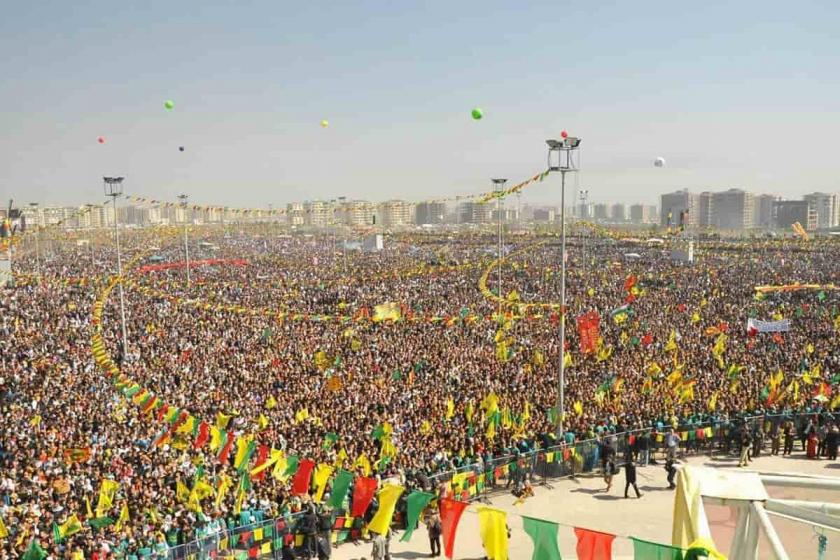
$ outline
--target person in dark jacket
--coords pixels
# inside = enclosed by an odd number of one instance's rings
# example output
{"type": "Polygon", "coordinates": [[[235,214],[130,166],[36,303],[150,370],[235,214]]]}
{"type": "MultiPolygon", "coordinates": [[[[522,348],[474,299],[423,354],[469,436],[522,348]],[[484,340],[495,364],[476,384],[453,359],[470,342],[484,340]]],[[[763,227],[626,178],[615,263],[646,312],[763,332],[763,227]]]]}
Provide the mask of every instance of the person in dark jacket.
{"type": "Polygon", "coordinates": [[[665,465],[665,469],[667,473],[667,480],[669,485],[669,489],[673,489],[676,488],[676,483],[675,485],[674,480],[677,470],[675,464],[675,460],[671,459],[667,459],[665,465]]]}
{"type": "Polygon", "coordinates": [[[829,460],[836,460],[838,452],[838,444],[840,444],[840,430],[837,425],[834,425],[829,427],[825,440],[826,442],[827,455],[829,460]]]}
{"type": "Polygon", "coordinates": [[[317,538],[316,540],[318,520],[313,504],[309,503],[301,520],[299,530],[304,535],[303,550],[303,557],[309,560],[315,557],[317,552],[316,548],[317,544],[317,538]]]}
{"type": "Polygon", "coordinates": [[[626,484],[625,485],[624,497],[628,499],[628,492],[630,487],[632,486],[638,499],[642,497],[637,485],[637,476],[635,463],[632,460],[625,463],[626,484]]]}

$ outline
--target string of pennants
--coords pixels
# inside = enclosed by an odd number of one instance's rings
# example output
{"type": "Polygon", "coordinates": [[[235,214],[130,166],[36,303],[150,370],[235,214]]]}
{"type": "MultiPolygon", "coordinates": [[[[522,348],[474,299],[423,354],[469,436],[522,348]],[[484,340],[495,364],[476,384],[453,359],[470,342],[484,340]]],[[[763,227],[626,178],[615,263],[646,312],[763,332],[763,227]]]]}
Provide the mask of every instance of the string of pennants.
{"type": "MultiPolygon", "coordinates": [[[[246,216],[251,214],[259,216],[277,216],[291,213],[285,208],[274,208],[270,209],[260,208],[238,208],[234,207],[192,204],[183,205],[179,202],[171,202],[140,196],[128,195],[126,200],[138,204],[166,208],[179,208],[183,207],[196,211],[216,211],[246,216]]],[[[550,171],[542,171],[523,181],[505,189],[469,195],[461,195],[443,198],[437,198],[429,200],[436,203],[475,200],[484,203],[519,193],[525,188],[535,183],[544,181],[550,171]]],[[[304,208],[303,213],[308,212],[304,208]]],[[[310,208],[309,212],[314,211],[310,208]]],[[[290,212],[299,212],[295,210],[290,212]]]]}

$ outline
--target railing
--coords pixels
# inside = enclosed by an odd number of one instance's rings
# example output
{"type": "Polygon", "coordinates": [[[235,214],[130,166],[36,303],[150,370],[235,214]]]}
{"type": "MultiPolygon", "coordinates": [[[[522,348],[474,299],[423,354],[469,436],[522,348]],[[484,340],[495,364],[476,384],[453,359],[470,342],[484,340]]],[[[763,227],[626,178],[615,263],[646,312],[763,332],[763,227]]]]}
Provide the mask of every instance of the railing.
{"type": "MultiPolygon", "coordinates": [[[[654,426],[615,434],[602,434],[596,438],[492,458],[488,463],[481,462],[434,474],[421,484],[419,480],[410,481],[414,486],[437,493],[441,489],[448,495],[464,501],[486,500],[492,492],[505,491],[522,492],[526,484],[550,486],[550,480],[603,470],[601,451],[604,439],[610,439],[616,465],[621,465],[628,456],[645,463],[645,459],[635,446],[636,439],[643,433],[652,433],[648,454],[651,459],[666,452],[664,431],[654,426]]],[[[220,556],[242,560],[250,558],[280,558],[284,545],[299,551],[305,546],[314,546],[296,529],[301,513],[283,517],[251,521],[242,516],[241,523],[182,545],[142,550],[126,559],[163,558],[170,560],[196,560],[215,559],[220,556]]],[[[680,436],[679,453],[727,454],[739,451],[741,427],[745,425],[751,434],[762,433],[762,444],[786,421],[793,421],[799,438],[808,421],[818,416],[837,418],[829,412],[814,413],[764,414],[733,418],[726,423],[716,420],[678,426],[674,431],[680,436]]],[[[329,535],[330,545],[362,537],[363,519],[348,517],[342,508],[333,513],[329,535]]],[[[251,512],[252,515],[261,516],[263,512],[251,512]]],[[[318,538],[325,538],[323,530],[318,538]]]]}

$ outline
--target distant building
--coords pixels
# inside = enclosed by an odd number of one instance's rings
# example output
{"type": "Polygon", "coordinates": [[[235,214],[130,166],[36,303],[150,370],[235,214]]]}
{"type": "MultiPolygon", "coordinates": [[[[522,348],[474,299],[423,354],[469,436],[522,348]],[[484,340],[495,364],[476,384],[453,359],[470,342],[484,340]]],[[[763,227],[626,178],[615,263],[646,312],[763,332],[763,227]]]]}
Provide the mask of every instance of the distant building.
{"type": "Polygon", "coordinates": [[[402,200],[390,200],[380,204],[379,209],[382,219],[382,225],[386,227],[405,226],[410,225],[414,223],[414,209],[413,204],[402,200]]]}
{"type": "Polygon", "coordinates": [[[440,224],[444,223],[446,214],[446,204],[442,202],[437,202],[431,201],[418,203],[415,208],[415,223],[419,225],[430,224],[440,224]]]}
{"type": "Polygon", "coordinates": [[[376,205],[366,201],[356,200],[342,203],[339,212],[341,216],[340,221],[346,225],[351,226],[366,226],[375,225],[376,205]]]}
{"type": "Polygon", "coordinates": [[[765,194],[754,196],[754,217],[753,221],[754,227],[765,228],[769,228],[773,227],[773,203],[779,199],[779,198],[773,195],[765,194]]]}
{"type": "Polygon", "coordinates": [[[609,207],[607,204],[604,203],[594,204],[593,211],[593,218],[597,221],[606,221],[610,218],[609,207]]]}
{"type": "Polygon", "coordinates": [[[716,217],[714,203],[714,193],[708,191],[704,191],[698,196],[697,203],[697,225],[701,227],[716,227],[716,217]]]}
{"type": "Polygon", "coordinates": [[[836,193],[825,193],[815,192],[802,197],[809,204],[816,214],[816,224],[814,229],[826,229],[840,226],[840,202],[836,193]]]}
{"type": "Polygon", "coordinates": [[[458,223],[464,223],[483,224],[492,222],[492,213],[496,204],[470,201],[460,202],[458,209],[458,223]]]}
{"type": "Polygon", "coordinates": [[[656,207],[642,204],[634,204],[630,206],[630,221],[635,224],[644,224],[656,222],[656,207]]]}
{"type": "Polygon", "coordinates": [[[299,202],[286,204],[286,219],[288,224],[292,226],[301,226],[305,224],[304,205],[299,202]]]}
{"type": "Polygon", "coordinates": [[[556,209],[551,207],[543,207],[541,208],[535,208],[533,211],[533,218],[534,222],[546,223],[547,222],[554,222],[556,217],[556,209]]]}
{"type": "Polygon", "coordinates": [[[592,217],[592,205],[589,203],[581,203],[576,206],[577,216],[582,219],[588,219],[592,217]]]}
{"type": "Polygon", "coordinates": [[[714,226],[724,230],[740,230],[752,228],[754,215],[754,197],[752,193],[739,189],[732,189],[714,193],[712,202],[714,209],[714,226]]]}
{"type": "Polygon", "coordinates": [[[615,203],[611,206],[611,210],[610,214],[612,221],[618,223],[626,221],[627,217],[626,212],[626,207],[624,203],[615,203]]]}
{"type": "Polygon", "coordinates": [[[678,226],[681,214],[683,217],[686,226],[693,226],[698,225],[697,209],[698,205],[698,196],[689,192],[686,188],[682,190],[660,196],[660,226],[678,226]]]}
{"type": "Polygon", "coordinates": [[[324,227],[334,223],[334,206],[329,202],[317,200],[315,201],[308,201],[303,203],[303,209],[304,225],[316,227],[324,227]]]}
{"type": "Polygon", "coordinates": [[[793,224],[797,222],[807,230],[812,230],[816,229],[817,219],[817,211],[806,201],[788,201],[778,200],[773,203],[773,224],[776,228],[785,229],[789,229],[793,224]]]}

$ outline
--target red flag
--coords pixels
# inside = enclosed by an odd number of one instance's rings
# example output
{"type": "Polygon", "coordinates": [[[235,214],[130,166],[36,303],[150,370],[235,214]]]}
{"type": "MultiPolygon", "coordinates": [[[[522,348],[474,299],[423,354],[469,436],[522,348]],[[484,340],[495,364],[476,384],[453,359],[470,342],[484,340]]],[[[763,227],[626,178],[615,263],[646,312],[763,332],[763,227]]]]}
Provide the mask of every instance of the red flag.
{"type": "Polygon", "coordinates": [[[377,483],[375,479],[366,477],[358,477],[354,484],[352,498],[352,507],[351,516],[355,518],[364,516],[375,494],[377,483]]]}
{"type": "Polygon", "coordinates": [[[440,514],[441,518],[442,534],[444,541],[445,556],[451,559],[453,556],[454,542],[458,524],[461,516],[468,503],[444,498],[440,502],[440,514]]]}
{"type": "Polygon", "coordinates": [[[579,337],[579,348],[582,353],[591,353],[596,351],[596,346],[599,333],[600,317],[598,313],[591,311],[576,318],[579,337]]]}
{"type": "Polygon", "coordinates": [[[647,346],[653,343],[653,338],[652,334],[648,333],[643,336],[641,340],[643,346],[647,346]]]}
{"type": "Polygon", "coordinates": [[[207,441],[209,437],[209,426],[204,420],[199,424],[198,434],[194,444],[194,449],[200,449],[207,441]]]}
{"type": "Polygon", "coordinates": [[[636,285],[637,280],[636,276],[631,274],[631,275],[626,278],[624,285],[625,291],[630,292],[631,292],[632,288],[636,285]]]}
{"type": "MultiPolygon", "coordinates": [[[[257,460],[255,464],[255,468],[265,463],[268,457],[269,452],[269,448],[266,444],[261,444],[259,448],[257,460]]],[[[251,479],[260,481],[264,479],[265,474],[268,469],[266,469],[252,476],[251,479]]]]}
{"type": "Polygon", "coordinates": [[[611,548],[615,535],[608,534],[575,527],[574,530],[578,540],[576,548],[577,556],[579,560],[611,560],[611,548]]]}
{"type": "Polygon", "coordinates": [[[227,463],[235,438],[232,433],[229,433],[226,443],[218,456],[219,462],[223,465],[227,463]]]}
{"type": "Polygon", "coordinates": [[[300,461],[298,469],[292,480],[292,491],[293,495],[300,495],[307,494],[309,490],[311,474],[315,466],[314,461],[307,459],[300,461]]]}

